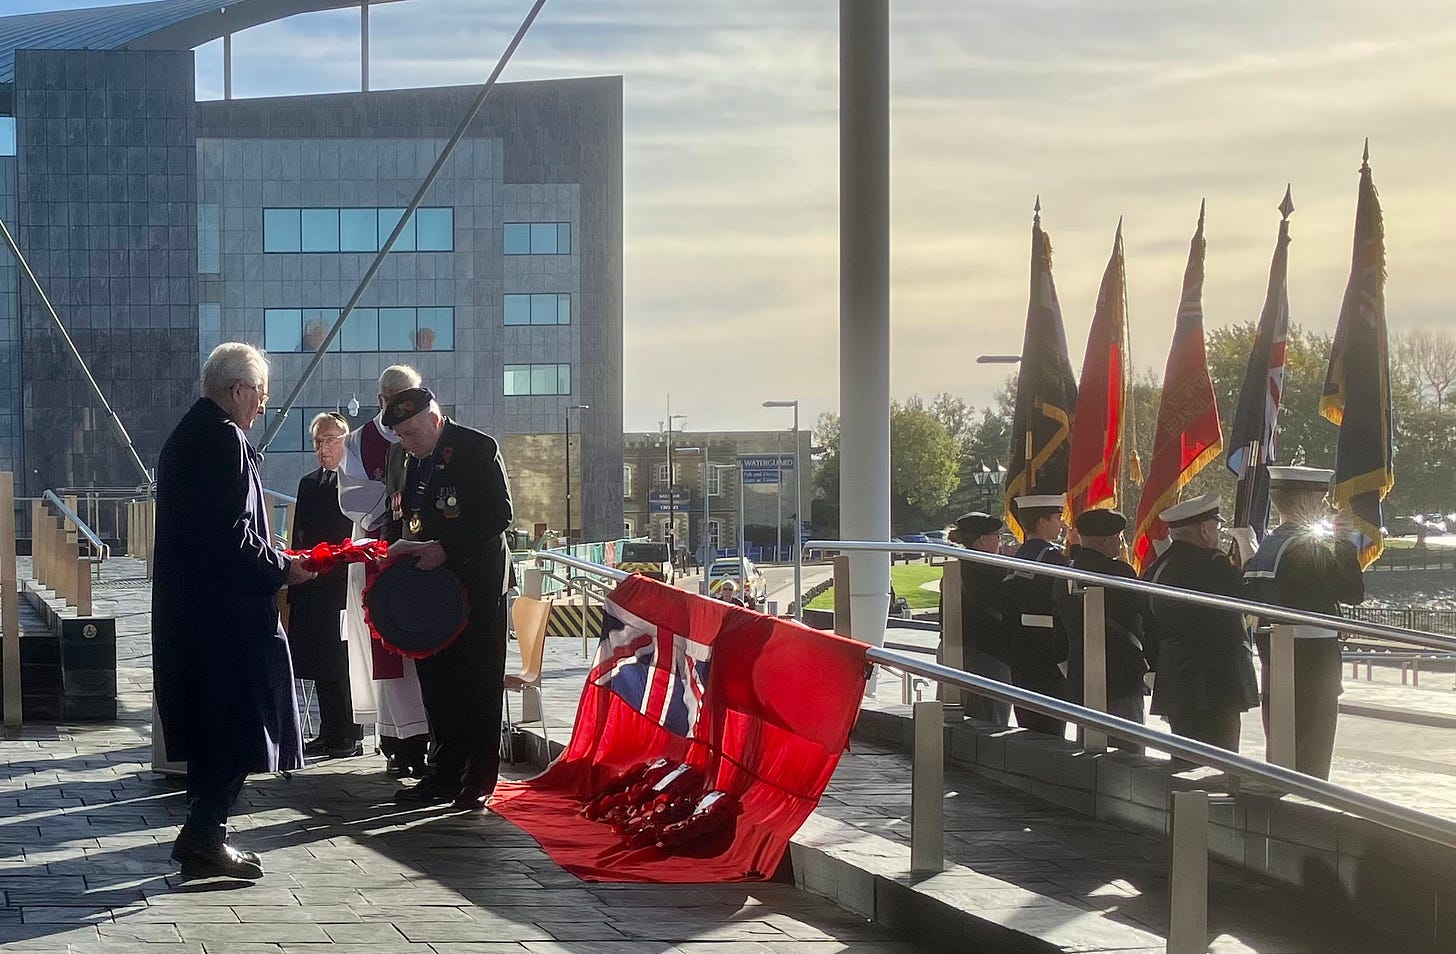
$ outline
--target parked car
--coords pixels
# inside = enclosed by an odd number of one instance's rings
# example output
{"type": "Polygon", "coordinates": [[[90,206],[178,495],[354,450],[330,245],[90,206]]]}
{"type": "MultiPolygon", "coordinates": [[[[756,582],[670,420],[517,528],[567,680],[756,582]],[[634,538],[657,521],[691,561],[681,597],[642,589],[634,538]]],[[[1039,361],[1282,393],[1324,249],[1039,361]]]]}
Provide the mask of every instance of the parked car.
{"type": "MultiPolygon", "coordinates": [[[[894,538],[893,542],[917,545],[924,545],[932,542],[924,533],[907,533],[894,538]]],[[[893,558],[910,560],[923,558],[924,554],[918,551],[906,551],[904,552],[894,552],[893,558]]]]}
{"type": "Polygon", "coordinates": [[[1392,516],[1386,522],[1385,532],[1387,536],[1396,537],[1418,536],[1423,532],[1430,532],[1417,518],[1410,516],[1392,516]]]}
{"type": "Polygon", "coordinates": [[[618,557],[617,568],[629,573],[638,573],[671,585],[676,582],[676,571],[667,542],[626,542],[618,548],[618,557]]]}
{"type": "Polygon", "coordinates": [[[737,557],[716,558],[708,568],[707,579],[709,594],[716,596],[725,580],[742,581],[744,597],[761,604],[766,598],[766,582],[760,570],[749,559],[737,557]]]}
{"type": "Polygon", "coordinates": [[[947,530],[941,529],[928,530],[924,534],[930,543],[940,544],[944,544],[948,542],[947,530]]]}

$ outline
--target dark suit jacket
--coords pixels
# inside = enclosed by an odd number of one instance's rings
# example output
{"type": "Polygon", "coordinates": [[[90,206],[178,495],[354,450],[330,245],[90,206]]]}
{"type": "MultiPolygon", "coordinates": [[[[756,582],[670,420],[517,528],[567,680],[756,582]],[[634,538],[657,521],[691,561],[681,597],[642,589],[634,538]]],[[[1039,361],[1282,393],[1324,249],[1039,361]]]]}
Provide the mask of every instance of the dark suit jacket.
{"type": "Polygon", "coordinates": [[[280,623],[274,596],[287,577],[287,559],[271,544],[266,505],[256,465],[257,455],[242,432],[217,403],[203,397],[189,410],[164,444],[158,467],[152,622],[155,695],[170,760],[209,759],[224,773],[272,772],[303,765],[292,670],[286,638],[280,623]]]}
{"type": "MultiPolygon", "coordinates": [[[[347,594],[347,569],[341,565],[329,573],[288,588],[289,618],[288,634],[296,678],[342,681],[348,678],[347,644],[341,640],[339,615],[345,606],[347,594]]],[[[307,549],[321,542],[337,543],[350,537],[354,524],[339,508],[337,475],[325,472],[321,467],[299,481],[290,545],[296,549],[307,549]]]]}
{"type": "Polygon", "coordinates": [[[420,464],[407,467],[407,455],[401,443],[390,448],[386,485],[391,509],[383,538],[441,542],[446,554],[446,565],[457,574],[466,588],[472,608],[472,624],[477,615],[489,618],[497,601],[509,588],[510,562],[505,533],[514,517],[504,464],[495,440],[483,433],[447,420],[436,448],[433,467],[418,505],[419,531],[411,530],[410,519],[415,514],[409,482],[420,464]]]}
{"type": "MultiPolygon", "coordinates": [[[[1142,677],[1148,670],[1143,644],[1145,599],[1139,594],[1108,587],[1104,589],[1105,610],[1106,666],[1109,700],[1140,695],[1144,692],[1142,677]]],[[[1079,703],[1083,702],[1084,637],[1084,602],[1079,584],[1074,592],[1070,581],[1059,581],[1056,588],[1058,615],[1068,638],[1068,699],[1079,703]]],[[[1136,579],[1136,573],[1130,565],[1084,546],[1077,549],[1071,564],[1076,569],[1128,579],[1136,579]]]]}

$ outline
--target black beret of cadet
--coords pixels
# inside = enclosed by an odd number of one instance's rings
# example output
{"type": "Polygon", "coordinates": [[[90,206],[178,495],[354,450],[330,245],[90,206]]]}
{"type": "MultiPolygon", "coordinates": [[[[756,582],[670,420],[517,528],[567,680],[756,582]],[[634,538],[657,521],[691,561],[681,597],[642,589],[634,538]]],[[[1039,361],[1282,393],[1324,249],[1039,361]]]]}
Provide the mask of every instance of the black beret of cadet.
{"type": "Polygon", "coordinates": [[[383,415],[382,422],[386,427],[393,427],[423,411],[428,410],[434,398],[433,393],[426,387],[418,387],[404,390],[398,393],[387,402],[383,415]]]}
{"type": "Polygon", "coordinates": [[[1126,517],[1118,511],[1106,509],[1093,509],[1081,513],[1075,522],[1076,529],[1083,535],[1096,537],[1113,536],[1125,530],[1127,523],[1126,517]]]}
{"type": "Polygon", "coordinates": [[[1004,526],[1003,521],[983,512],[970,512],[956,519],[955,526],[960,532],[970,538],[974,538],[993,533],[999,533],[1004,526]]]}

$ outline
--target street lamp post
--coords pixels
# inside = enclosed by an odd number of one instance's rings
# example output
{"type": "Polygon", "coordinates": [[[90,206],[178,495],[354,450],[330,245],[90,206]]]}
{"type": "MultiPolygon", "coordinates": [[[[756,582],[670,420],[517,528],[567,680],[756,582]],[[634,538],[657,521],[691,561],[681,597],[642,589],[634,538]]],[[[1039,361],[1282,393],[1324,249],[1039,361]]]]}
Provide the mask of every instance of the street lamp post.
{"type": "Polygon", "coordinates": [[[673,426],[673,420],[684,420],[686,415],[678,414],[674,415],[670,411],[670,396],[666,424],[667,443],[666,448],[667,471],[668,522],[665,538],[668,545],[670,562],[676,563],[675,532],[675,475],[673,465],[673,446],[672,442],[673,426]]]}
{"type": "Polygon", "coordinates": [[[590,405],[577,404],[568,406],[564,411],[565,429],[565,492],[566,522],[564,533],[566,549],[570,552],[571,538],[571,453],[570,411],[590,409],[590,405]]]}
{"type": "Polygon", "coordinates": [[[802,621],[802,534],[800,529],[802,518],[802,476],[799,449],[799,422],[798,418],[799,404],[798,400],[764,401],[763,406],[767,408],[779,408],[788,407],[793,409],[793,466],[795,478],[794,530],[793,539],[795,600],[794,598],[794,618],[802,621]]]}

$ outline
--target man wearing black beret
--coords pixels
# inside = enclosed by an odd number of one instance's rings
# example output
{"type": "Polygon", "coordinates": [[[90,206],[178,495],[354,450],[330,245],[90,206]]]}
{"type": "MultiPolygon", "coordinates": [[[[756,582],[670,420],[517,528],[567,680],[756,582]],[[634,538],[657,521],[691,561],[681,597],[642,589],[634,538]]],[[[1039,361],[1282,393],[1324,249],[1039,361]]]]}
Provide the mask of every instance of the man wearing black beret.
{"type": "Polygon", "coordinates": [[[501,713],[506,649],[506,597],[511,569],[505,535],[514,515],[504,466],[496,441],[487,435],[444,418],[430,390],[420,387],[398,392],[386,405],[382,421],[400,438],[389,454],[386,478],[389,513],[383,537],[391,542],[388,561],[413,558],[424,571],[444,564],[460,578],[466,590],[470,616],[462,633],[444,648],[416,663],[421,690],[435,745],[433,763],[421,782],[396,794],[396,801],[417,804],[452,802],[458,809],[482,809],[494,788],[498,774],[501,713]]]}
{"type": "MultiPolygon", "coordinates": [[[[1013,681],[1008,661],[1009,635],[1004,617],[1005,599],[1003,588],[1005,571],[999,567],[967,561],[959,561],[961,565],[961,604],[962,644],[965,670],[1006,683],[1013,681]]],[[[948,531],[948,540],[968,549],[994,554],[999,552],[1003,520],[982,512],[972,512],[961,516],[948,531]]],[[[970,718],[1003,726],[1010,725],[1011,705],[974,693],[963,693],[962,697],[965,715],[970,718]]]]}
{"type": "MultiPolygon", "coordinates": [[[[1129,591],[1108,587],[1104,589],[1107,698],[1108,713],[1139,723],[1144,721],[1144,674],[1149,670],[1144,651],[1144,599],[1129,591]]],[[[1132,566],[1121,559],[1126,517],[1116,510],[1096,509],[1082,512],[1074,523],[1082,541],[1070,564],[1075,569],[1134,580],[1138,577],[1132,566]]],[[[1068,637],[1068,699],[1079,704],[1084,702],[1084,584],[1059,580],[1056,592],[1058,614],[1068,637]]],[[[1122,747],[1140,751],[1142,746],[1131,743],[1117,743],[1122,747]]]]}

